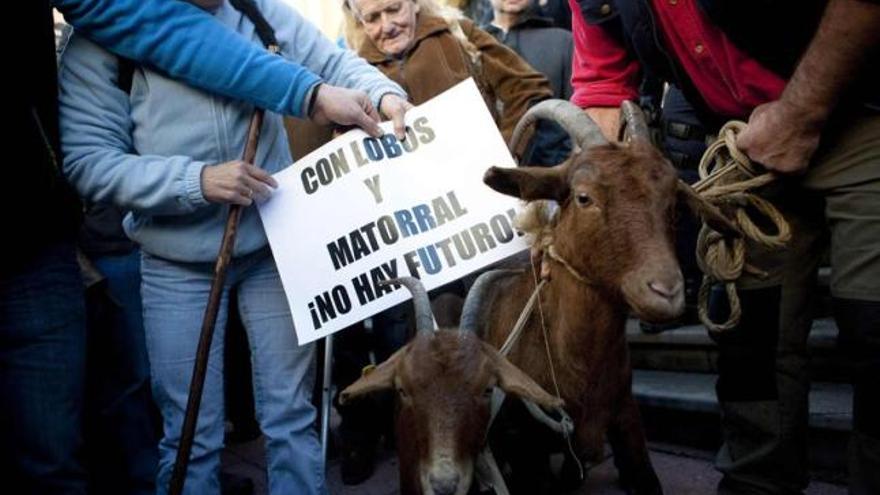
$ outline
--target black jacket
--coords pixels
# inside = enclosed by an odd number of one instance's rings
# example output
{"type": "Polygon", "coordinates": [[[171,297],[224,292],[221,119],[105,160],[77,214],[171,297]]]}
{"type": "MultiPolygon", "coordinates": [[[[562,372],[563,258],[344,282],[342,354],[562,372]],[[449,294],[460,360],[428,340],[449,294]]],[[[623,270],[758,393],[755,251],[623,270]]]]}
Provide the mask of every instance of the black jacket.
{"type": "MultiPolygon", "coordinates": [[[[526,16],[506,33],[499,26],[487,25],[483,28],[499,41],[513,50],[535,69],[545,75],[551,84],[554,98],[569,99],[572,93],[571,82],[571,69],[573,50],[573,41],[571,32],[555,27],[551,19],[532,14],[526,16]]],[[[567,158],[571,150],[570,140],[566,132],[559,126],[549,122],[542,121],[537,124],[535,136],[530,147],[524,155],[524,163],[547,165],[554,165],[560,163],[567,158]]]]}
{"type": "MultiPolygon", "coordinates": [[[[815,32],[828,0],[697,0],[700,7],[737,47],[785,79],[789,79],[815,32]]],[[[704,116],[710,115],[702,99],[678,64],[661,42],[649,0],[579,0],[578,3],[586,22],[603,26],[631,50],[646,71],[664,80],[675,83],[704,116]]],[[[848,103],[867,104],[880,110],[880,66],[867,63],[863,73],[858,77],[848,103]]],[[[748,116],[734,115],[717,118],[743,118],[748,116]]]]}
{"type": "Polygon", "coordinates": [[[5,234],[0,254],[0,266],[4,270],[22,264],[27,256],[35,254],[50,243],[73,240],[78,226],[81,210],[76,194],[63,178],[61,171],[61,159],[58,120],[57,77],[53,20],[50,4],[45,0],[31,0],[24,2],[12,2],[9,6],[13,11],[9,16],[25,27],[17,36],[21,37],[7,62],[12,69],[12,89],[8,96],[11,112],[7,114],[7,156],[4,164],[3,189],[0,193],[0,213],[5,234]]]}
{"type": "MultiPolygon", "coordinates": [[[[571,11],[569,5],[568,0],[546,0],[542,6],[538,0],[532,0],[532,11],[537,15],[551,20],[554,27],[556,27],[571,31],[571,11]]],[[[487,25],[494,19],[494,15],[491,0],[472,0],[468,2],[463,11],[465,15],[482,27],[487,25]]]]}
{"type": "Polygon", "coordinates": [[[534,16],[527,16],[515,25],[506,33],[500,28],[491,24],[482,27],[499,41],[513,50],[529,63],[532,67],[546,76],[551,84],[555,98],[569,99],[572,93],[571,84],[571,71],[573,51],[573,40],[571,32],[554,26],[553,21],[549,18],[534,16]]]}

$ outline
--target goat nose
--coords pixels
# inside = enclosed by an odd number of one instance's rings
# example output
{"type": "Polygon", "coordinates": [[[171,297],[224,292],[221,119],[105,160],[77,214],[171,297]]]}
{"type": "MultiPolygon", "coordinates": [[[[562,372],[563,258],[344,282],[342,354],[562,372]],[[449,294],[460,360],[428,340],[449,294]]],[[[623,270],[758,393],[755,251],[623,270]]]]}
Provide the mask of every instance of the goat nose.
{"type": "Polygon", "coordinates": [[[438,475],[434,473],[430,473],[429,479],[434,495],[454,495],[457,491],[459,480],[459,475],[456,473],[452,473],[445,475],[438,475]]]}
{"type": "Polygon", "coordinates": [[[650,289],[657,294],[667,299],[671,299],[677,296],[682,289],[683,284],[681,280],[677,280],[671,284],[664,282],[656,280],[647,283],[650,289]]]}

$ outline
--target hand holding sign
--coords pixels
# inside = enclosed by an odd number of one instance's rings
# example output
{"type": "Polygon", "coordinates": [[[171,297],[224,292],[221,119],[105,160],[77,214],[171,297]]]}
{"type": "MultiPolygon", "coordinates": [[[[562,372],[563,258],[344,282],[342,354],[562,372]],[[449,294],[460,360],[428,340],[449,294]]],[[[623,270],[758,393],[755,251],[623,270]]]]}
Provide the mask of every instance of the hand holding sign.
{"type": "Polygon", "coordinates": [[[400,140],[406,140],[405,121],[405,115],[407,111],[413,108],[413,105],[404,99],[394,94],[389,93],[383,96],[380,101],[380,113],[386,118],[391,120],[394,126],[394,134],[400,140]]]}
{"type": "Polygon", "coordinates": [[[373,136],[381,135],[382,131],[378,124],[379,116],[366,93],[360,91],[338,87],[323,83],[314,89],[317,93],[310,117],[315,123],[322,125],[337,124],[343,126],[356,125],[373,136]]]}

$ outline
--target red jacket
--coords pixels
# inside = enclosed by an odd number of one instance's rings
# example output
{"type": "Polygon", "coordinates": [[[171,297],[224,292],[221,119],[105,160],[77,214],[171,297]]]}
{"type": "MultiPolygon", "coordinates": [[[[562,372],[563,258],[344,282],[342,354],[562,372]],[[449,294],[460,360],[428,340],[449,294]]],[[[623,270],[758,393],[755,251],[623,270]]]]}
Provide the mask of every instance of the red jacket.
{"type": "MultiPolygon", "coordinates": [[[[785,85],[785,80],[750,57],[734,45],[720,29],[713,25],[694,0],[650,0],[661,44],[683,71],[710,111],[725,117],[746,118],[757,105],[778,99],[785,85]]],[[[576,0],[571,0],[575,49],[572,73],[573,96],[572,102],[582,107],[603,106],[618,106],[623,100],[636,98],[641,75],[639,64],[619,40],[600,25],[586,23],[576,0]]]]}

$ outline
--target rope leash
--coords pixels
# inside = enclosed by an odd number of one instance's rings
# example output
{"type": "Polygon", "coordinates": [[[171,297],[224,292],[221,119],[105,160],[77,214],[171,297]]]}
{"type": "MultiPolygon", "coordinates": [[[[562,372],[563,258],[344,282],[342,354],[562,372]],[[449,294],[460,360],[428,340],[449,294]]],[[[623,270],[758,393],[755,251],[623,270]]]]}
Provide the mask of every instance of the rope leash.
{"type": "MultiPolygon", "coordinates": [[[[574,423],[564,410],[560,408],[562,419],[560,423],[561,432],[566,442],[570,454],[578,469],[579,478],[582,482],[585,478],[585,471],[581,461],[574,450],[572,442],[572,436],[574,429],[574,423]]],[[[539,299],[538,304],[538,309],[547,357],[555,390],[556,396],[561,399],[561,393],[556,374],[549,343],[549,337],[542,306],[539,299]]],[[[589,284],[588,279],[579,273],[570,265],[570,264],[566,263],[563,265],[580,281],[589,284]]],[[[534,264],[531,265],[533,280],[537,285],[538,281],[538,275],[535,270],[534,264]]],[[[547,251],[548,253],[555,252],[552,243],[547,251]]],[[[541,283],[546,282],[549,278],[542,276],[541,283]]],[[[551,255],[551,259],[562,260],[558,255],[554,257],[551,255]]],[[[543,413],[536,405],[534,408],[543,413]]],[[[545,270],[542,267],[542,275],[545,270]]],[[[533,416],[537,413],[532,412],[533,416]]]]}
{"type": "Polygon", "coordinates": [[[698,296],[698,314],[701,321],[711,332],[721,332],[735,327],[740,321],[742,310],[736,290],[736,282],[746,273],[762,277],[768,274],[747,263],[746,240],[771,249],[777,249],[785,246],[791,238],[790,225],[774,205],[751,191],[770,184],[778,178],[776,174],[769,172],[760,173],[747,156],[736,147],[736,136],[746,128],[745,122],[731,121],[723,126],[716,141],[709,146],[702,158],[699,167],[700,180],[692,186],[703,204],[699,209],[707,209],[707,205],[721,211],[741,231],[741,236],[725,236],[704,224],[699,234],[696,253],[699,266],[704,275],[698,296]],[[711,319],[708,309],[710,290],[716,284],[723,284],[728,301],[729,315],[726,321],[716,322],[711,319]],[[764,230],[756,222],[756,213],[768,223],[772,230],[764,230]]]}

